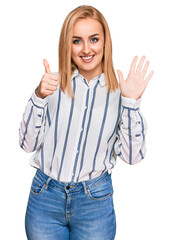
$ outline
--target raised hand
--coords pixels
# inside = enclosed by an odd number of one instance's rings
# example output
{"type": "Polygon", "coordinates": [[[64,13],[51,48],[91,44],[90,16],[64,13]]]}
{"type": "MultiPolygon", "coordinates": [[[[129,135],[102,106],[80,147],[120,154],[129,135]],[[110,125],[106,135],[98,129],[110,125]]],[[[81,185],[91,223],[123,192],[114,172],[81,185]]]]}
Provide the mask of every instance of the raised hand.
{"type": "Polygon", "coordinates": [[[145,60],[146,56],[142,56],[137,68],[136,69],[136,65],[138,58],[138,56],[135,56],[131,65],[130,70],[128,76],[126,80],[124,80],[122,72],[119,70],[117,70],[118,75],[119,79],[119,85],[122,96],[130,98],[134,98],[136,100],[140,98],[146,88],[148,83],[152,76],[154,72],[155,71],[151,71],[148,76],[144,79],[148,69],[149,63],[147,60],[142,70],[142,67],[145,60]]]}
{"type": "Polygon", "coordinates": [[[58,82],[58,76],[54,74],[51,73],[48,61],[45,59],[43,59],[43,63],[45,68],[45,73],[44,73],[42,78],[37,89],[36,93],[37,97],[41,98],[45,98],[46,96],[51,95],[57,90],[58,82]]]}

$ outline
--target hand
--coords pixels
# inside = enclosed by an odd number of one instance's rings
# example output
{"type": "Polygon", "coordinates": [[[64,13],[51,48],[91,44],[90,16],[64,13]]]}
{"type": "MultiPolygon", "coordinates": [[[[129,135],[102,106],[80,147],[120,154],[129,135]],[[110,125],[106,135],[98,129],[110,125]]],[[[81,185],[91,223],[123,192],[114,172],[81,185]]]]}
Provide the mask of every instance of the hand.
{"type": "Polygon", "coordinates": [[[128,76],[126,80],[124,80],[122,72],[119,70],[117,70],[118,75],[119,79],[119,85],[122,96],[130,98],[134,98],[136,100],[140,98],[146,88],[148,83],[152,76],[154,72],[155,71],[151,71],[144,81],[144,79],[149,65],[149,61],[146,61],[146,62],[142,71],[142,68],[143,64],[146,57],[144,56],[142,56],[135,72],[136,63],[138,59],[138,56],[135,56],[131,65],[130,70],[128,76]]]}
{"type": "Polygon", "coordinates": [[[41,98],[45,98],[46,96],[51,95],[57,90],[58,82],[58,76],[54,74],[51,73],[48,61],[45,59],[43,59],[43,63],[45,68],[45,72],[41,80],[36,92],[37,97],[41,98]]]}

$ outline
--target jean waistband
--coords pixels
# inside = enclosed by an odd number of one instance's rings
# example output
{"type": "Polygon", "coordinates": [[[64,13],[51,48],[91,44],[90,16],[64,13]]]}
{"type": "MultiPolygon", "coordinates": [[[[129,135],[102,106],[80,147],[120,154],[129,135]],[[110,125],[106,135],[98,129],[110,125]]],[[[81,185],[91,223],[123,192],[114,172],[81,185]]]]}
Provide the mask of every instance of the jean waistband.
{"type": "Polygon", "coordinates": [[[111,173],[110,173],[107,171],[105,172],[101,175],[95,178],[89,180],[78,182],[62,182],[54,179],[50,177],[43,172],[39,169],[37,169],[36,174],[40,179],[46,183],[46,185],[50,184],[54,186],[55,187],[62,189],[62,190],[67,188],[68,185],[68,188],[76,187],[80,187],[79,188],[84,186],[85,192],[88,191],[85,189],[89,188],[90,189],[106,181],[110,178],[111,178],[111,173]]]}

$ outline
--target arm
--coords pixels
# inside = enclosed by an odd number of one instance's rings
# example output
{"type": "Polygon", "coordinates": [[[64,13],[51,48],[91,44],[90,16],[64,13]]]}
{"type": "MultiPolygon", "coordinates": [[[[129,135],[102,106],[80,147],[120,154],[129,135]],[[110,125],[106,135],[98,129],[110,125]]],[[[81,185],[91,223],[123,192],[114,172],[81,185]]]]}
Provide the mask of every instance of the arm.
{"type": "Polygon", "coordinates": [[[45,130],[46,122],[46,115],[48,103],[47,98],[42,99],[37,97],[36,93],[34,91],[26,106],[20,125],[19,132],[19,142],[20,146],[24,151],[28,152],[32,152],[40,148],[40,146],[43,140],[45,130]]]}
{"type": "Polygon", "coordinates": [[[117,128],[114,148],[116,155],[129,164],[135,164],[137,163],[145,157],[146,150],[145,143],[145,136],[147,128],[147,125],[145,120],[143,116],[140,111],[140,106],[141,98],[136,101],[135,99],[129,98],[128,98],[121,96],[122,103],[121,104],[121,114],[117,128]]]}
{"type": "Polygon", "coordinates": [[[42,78],[39,85],[35,91],[33,93],[26,106],[21,123],[20,122],[19,135],[19,141],[20,147],[26,151],[27,152],[32,152],[40,148],[41,145],[43,141],[46,125],[46,121],[47,117],[49,120],[48,101],[48,96],[53,94],[57,89],[58,83],[58,76],[50,71],[49,63],[48,63],[46,59],[43,60],[43,61],[45,69],[45,73],[42,78]]]}
{"type": "Polygon", "coordinates": [[[148,83],[152,76],[154,72],[152,70],[145,79],[149,64],[148,60],[143,67],[144,60],[146,59],[143,55],[136,69],[136,63],[138,58],[139,57],[135,56],[131,65],[129,73],[126,80],[124,80],[122,72],[118,69],[117,71],[119,79],[119,88],[120,86],[122,105],[121,114],[117,128],[116,136],[114,145],[115,153],[119,156],[126,162],[130,164],[134,164],[138,162],[144,158],[146,150],[145,143],[145,135],[147,128],[146,122],[139,109],[141,97],[146,88],[148,83]]]}

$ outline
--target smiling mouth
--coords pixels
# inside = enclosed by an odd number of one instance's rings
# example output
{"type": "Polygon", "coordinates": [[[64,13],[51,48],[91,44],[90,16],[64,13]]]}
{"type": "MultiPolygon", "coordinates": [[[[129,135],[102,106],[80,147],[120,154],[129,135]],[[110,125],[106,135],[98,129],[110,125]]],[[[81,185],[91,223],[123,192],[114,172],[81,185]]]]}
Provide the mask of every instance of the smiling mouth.
{"type": "Polygon", "coordinates": [[[91,55],[89,56],[81,56],[81,59],[85,62],[91,62],[93,59],[95,55],[91,55]]]}
{"type": "Polygon", "coordinates": [[[80,57],[87,60],[90,59],[95,55],[90,55],[92,56],[84,56],[86,57],[82,56],[80,57]]]}

